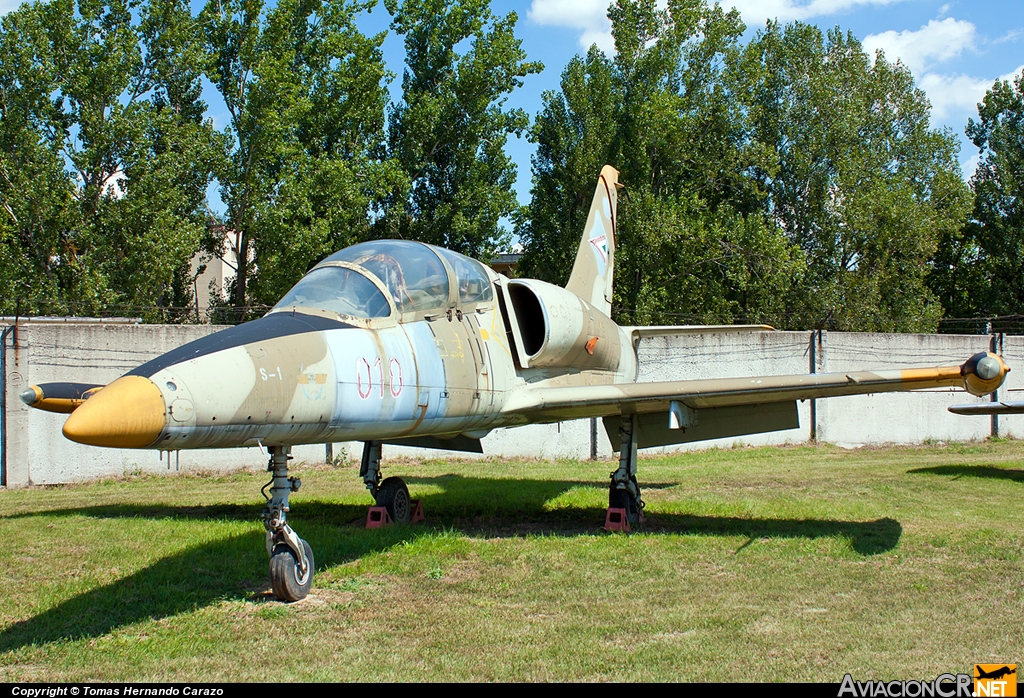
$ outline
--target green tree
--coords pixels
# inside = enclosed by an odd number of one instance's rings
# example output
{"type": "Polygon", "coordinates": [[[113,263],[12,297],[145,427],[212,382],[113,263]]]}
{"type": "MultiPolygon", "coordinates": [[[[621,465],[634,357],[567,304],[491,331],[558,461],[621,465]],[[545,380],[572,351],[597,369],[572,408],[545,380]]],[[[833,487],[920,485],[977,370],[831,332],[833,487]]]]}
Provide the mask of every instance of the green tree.
{"type": "Polygon", "coordinates": [[[1024,73],[1011,81],[997,81],[979,105],[979,119],[969,121],[966,132],[980,151],[981,160],[970,182],[975,196],[973,216],[959,236],[949,235],[941,247],[934,274],[939,290],[953,315],[962,316],[1024,314],[1024,73]]]}
{"type": "Polygon", "coordinates": [[[530,119],[522,110],[505,108],[508,95],[522,84],[524,76],[541,71],[542,65],[527,61],[519,39],[514,36],[515,12],[499,18],[490,13],[490,0],[406,0],[385,2],[393,16],[393,29],[405,38],[406,58],[402,101],[390,108],[389,153],[400,162],[410,189],[397,191],[391,200],[396,215],[382,233],[416,239],[486,259],[509,238],[500,220],[517,212],[518,206],[513,188],[517,169],[504,150],[509,135],[522,135],[530,119]]]}
{"type": "Polygon", "coordinates": [[[800,254],[759,209],[765,195],[748,173],[755,166],[766,167],[763,147],[747,138],[745,116],[730,67],[739,54],[738,42],[744,30],[737,13],[709,6],[702,0],[670,0],[664,8],[653,0],[619,0],[609,11],[618,55],[611,62],[593,47],[584,61],[577,59],[564,71],[560,93],[548,93],[532,134],[539,147],[533,163],[533,201],[519,232],[527,246],[523,266],[554,282],[563,283],[573,261],[600,163],[609,161],[620,170],[620,183],[615,294],[616,317],[623,322],[686,322],[696,320],[726,322],[741,318],[778,322],[785,312],[786,293],[801,270],[800,254]]]}
{"type": "Polygon", "coordinates": [[[17,306],[24,312],[97,312],[112,304],[147,306],[181,303],[173,284],[198,248],[206,229],[205,190],[223,147],[211,124],[201,120],[206,107],[200,101],[201,51],[186,4],[173,0],[106,0],[53,0],[24,6],[4,18],[0,32],[0,202],[4,210],[0,226],[0,297],[7,313],[17,306]]]}
{"type": "Polygon", "coordinates": [[[927,283],[929,265],[941,237],[956,234],[970,208],[970,194],[959,176],[958,145],[952,133],[929,128],[930,106],[904,65],[888,63],[880,52],[872,63],[855,37],[833,29],[826,37],[816,27],[795,23],[784,28],[772,23],[747,46],[741,67],[749,82],[743,100],[749,105],[751,136],[773,153],[772,167],[754,174],[769,195],[765,209],[807,256],[807,275],[792,308],[791,326],[863,331],[932,331],[943,309],[927,283]]]}
{"type": "Polygon", "coordinates": [[[543,109],[530,133],[531,140],[537,144],[537,152],[533,157],[533,184],[531,200],[525,215],[519,222],[517,231],[526,251],[519,265],[522,276],[542,278],[563,286],[568,280],[593,195],[596,178],[603,165],[614,160],[611,150],[618,124],[620,100],[613,81],[612,64],[597,47],[592,46],[585,59],[573,57],[562,74],[560,91],[548,91],[543,94],[543,109]]]}
{"type": "Polygon", "coordinates": [[[260,0],[211,0],[200,15],[210,59],[208,76],[223,97],[229,114],[230,159],[218,175],[227,210],[225,224],[237,234],[238,268],[231,299],[236,307],[276,301],[312,264],[333,251],[371,236],[371,226],[383,213],[384,197],[403,182],[399,169],[383,158],[386,73],[380,48],[385,35],[366,37],[356,28],[356,15],[375,3],[341,0],[283,0],[269,7],[260,0]]]}

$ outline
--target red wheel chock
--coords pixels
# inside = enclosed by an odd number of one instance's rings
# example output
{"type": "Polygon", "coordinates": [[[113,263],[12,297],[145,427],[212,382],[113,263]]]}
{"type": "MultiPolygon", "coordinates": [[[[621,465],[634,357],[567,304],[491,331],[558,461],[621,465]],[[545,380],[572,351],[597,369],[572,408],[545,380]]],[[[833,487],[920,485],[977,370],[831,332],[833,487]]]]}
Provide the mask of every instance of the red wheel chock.
{"type": "Polygon", "coordinates": [[[411,500],[411,514],[410,523],[416,523],[424,520],[424,514],[421,500],[411,500]]]}
{"type": "MultiPolygon", "coordinates": [[[[386,507],[374,506],[369,508],[365,527],[368,529],[373,528],[378,528],[390,525],[394,523],[387,511],[386,507]]],[[[421,500],[410,500],[411,510],[410,523],[416,523],[424,520],[424,514],[421,500]]]]}
{"type": "Polygon", "coordinates": [[[608,507],[606,514],[606,518],[604,530],[608,532],[631,532],[631,528],[628,520],[626,508],[618,508],[608,507]]]}
{"type": "MultiPolygon", "coordinates": [[[[608,532],[623,532],[630,533],[632,530],[628,519],[627,510],[623,508],[619,508],[609,507],[606,512],[606,521],[603,529],[608,532]]],[[[646,521],[642,509],[639,514],[638,523],[642,524],[646,521]]]]}
{"type": "Polygon", "coordinates": [[[393,523],[387,511],[386,507],[374,506],[369,508],[365,527],[368,529],[373,528],[378,528],[389,525],[393,523]]]}

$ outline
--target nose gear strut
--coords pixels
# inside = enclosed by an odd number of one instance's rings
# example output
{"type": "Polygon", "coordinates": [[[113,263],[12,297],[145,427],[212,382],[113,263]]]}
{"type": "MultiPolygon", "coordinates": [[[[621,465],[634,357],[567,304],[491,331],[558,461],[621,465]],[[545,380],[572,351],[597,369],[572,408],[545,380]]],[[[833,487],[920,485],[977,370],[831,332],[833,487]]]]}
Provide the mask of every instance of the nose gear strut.
{"type": "Polygon", "coordinates": [[[298,601],[305,597],[311,588],[315,567],[312,551],[307,542],[299,538],[287,522],[287,514],[290,510],[289,495],[301,487],[301,480],[288,476],[288,461],[292,459],[289,446],[271,446],[268,468],[273,477],[261,491],[267,501],[261,515],[266,531],[266,545],[270,560],[270,578],[275,595],[285,601],[298,601]],[[270,485],[270,497],[265,491],[270,485]]]}

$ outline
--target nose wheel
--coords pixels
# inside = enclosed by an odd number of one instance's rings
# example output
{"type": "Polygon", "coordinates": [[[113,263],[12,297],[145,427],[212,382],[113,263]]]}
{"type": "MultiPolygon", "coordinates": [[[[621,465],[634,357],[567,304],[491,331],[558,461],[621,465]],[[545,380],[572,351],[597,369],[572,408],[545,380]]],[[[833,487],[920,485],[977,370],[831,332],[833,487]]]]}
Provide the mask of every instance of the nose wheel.
{"type": "Polygon", "coordinates": [[[270,579],[275,596],[284,601],[299,601],[307,595],[311,587],[314,574],[314,560],[312,551],[309,545],[305,540],[299,539],[300,544],[303,549],[307,564],[306,568],[303,572],[299,559],[287,544],[278,544],[273,550],[270,561],[270,579]]]}
{"type": "Polygon", "coordinates": [[[270,496],[266,495],[266,485],[263,492],[268,501],[261,516],[266,530],[266,545],[270,560],[269,572],[274,595],[284,601],[292,602],[304,599],[311,589],[315,568],[312,550],[307,542],[299,538],[287,523],[286,518],[289,509],[289,494],[300,489],[301,481],[297,478],[289,478],[287,471],[290,447],[284,446],[270,447],[271,456],[267,469],[272,472],[270,496]]]}

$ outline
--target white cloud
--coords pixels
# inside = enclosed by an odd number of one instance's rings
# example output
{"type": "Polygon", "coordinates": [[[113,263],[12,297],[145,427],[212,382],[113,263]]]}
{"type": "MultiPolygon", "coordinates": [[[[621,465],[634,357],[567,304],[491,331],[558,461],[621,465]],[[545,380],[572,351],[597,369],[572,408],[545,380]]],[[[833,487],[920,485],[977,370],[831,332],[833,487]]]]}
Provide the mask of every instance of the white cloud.
{"type": "Polygon", "coordinates": [[[934,121],[947,124],[960,129],[969,117],[976,117],[977,107],[996,80],[1011,81],[1024,70],[1024,64],[1013,71],[995,78],[978,78],[965,75],[946,75],[926,72],[918,81],[918,86],[925,91],[932,105],[932,116],[934,121]]]}
{"type": "Polygon", "coordinates": [[[969,180],[974,174],[981,159],[980,153],[975,152],[965,160],[961,162],[961,168],[962,178],[965,180],[969,180]]]}
{"type": "Polygon", "coordinates": [[[993,44],[1000,44],[1012,41],[1015,41],[1024,34],[1021,29],[1011,29],[1006,34],[999,38],[992,41],[993,44]]]}
{"type": "MultiPolygon", "coordinates": [[[[593,42],[608,53],[612,52],[614,46],[607,17],[607,9],[611,0],[532,0],[528,14],[530,20],[541,25],[558,26],[579,30],[579,45],[586,50],[593,42]]],[[[799,0],[723,0],[722,5],[728,9],[734,6],[740,11],[743,21],[750,27],[763,27],[767,19],[777,19],[783,22],[836,14],[864,6],[877,6],[903,2],[907,0],[813,0],[806,2],[799,0]]]]}
{"type": "Polygon", "coordinates": [[[862,42],[863,49],[873,57],[877,49],[883,50],[887,60],[894,61],[898,58],[916,74],[925,71],[935,62],[942,62],[959,56],[967,49],[974,49],[976,44],[976,28],[972,22],[951,18],[940,20],[932,20],[916,31],[907,30],[898,32],[892,30],[866,36],[862,42]]]}
{"type": "Polygon", "coordinates": [[[965,122],[968,115],[976,110],[976,105],[984,97],[986,90],[990,88],[994,81],[963,75],[949,75],[926,73],[918,81],[918,86],[925,91],[932,105],[932,117],[935,122],[941,123],[960,124],[961,121],[965,122]]]}
{"type": "Polygon", "coordinates": [[[611,0],[533,0],[527,15],[530,20],[541,25],[560,26],[580,31],[579,44],[586,51],[594,42],[607,53],[611,53],[615,47],[611,34],[611,24],[607,17],[607,10],[611,0]]]}
{"type": "Polygon", "coordinates": [[[808,3],[797,0],[722,0],[721,4],[727,8],[734,6],[740,11],[743,20],[748,27],[761,28],[768,19],[776,19],[783,23],[795,20],[806,20],[813,17],[834,15],[865,6],[882,6],[905,1],[906,0],[812,0],[808,3]]]}
{"type": "Polygon", "coordinates": [[[1001,81],[1013,82],[1016,78],[1024,72],[1024,63],[1012,71],[1008,73],[1001,75],[997,79],[1001,81]]]}

